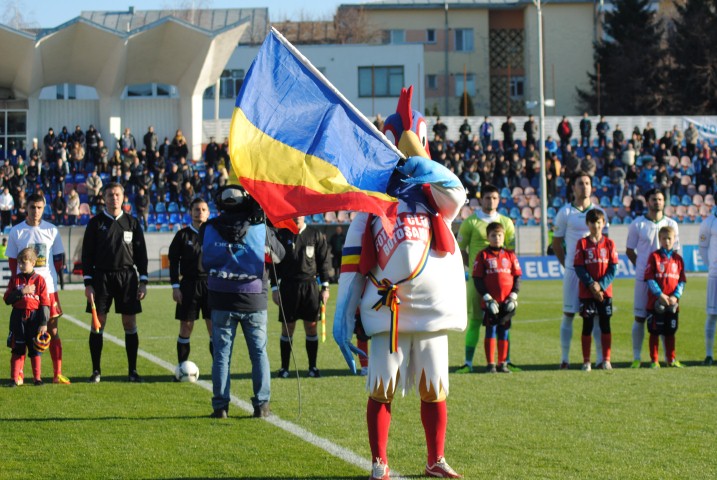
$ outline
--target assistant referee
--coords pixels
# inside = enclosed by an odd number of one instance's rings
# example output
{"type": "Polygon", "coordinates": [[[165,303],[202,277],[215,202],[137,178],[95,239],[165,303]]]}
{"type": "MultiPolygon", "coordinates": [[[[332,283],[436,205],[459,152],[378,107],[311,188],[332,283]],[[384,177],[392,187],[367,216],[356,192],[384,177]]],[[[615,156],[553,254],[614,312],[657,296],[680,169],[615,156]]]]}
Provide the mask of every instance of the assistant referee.
{"type": "Polygon", "coordinates": [[[89,383],[99,383],[101,376],[101,357],[103,345],[103,332],[110,307],[114,300],[116,313],[121,314],[125,335],[125,345],[128,362],[128,381],[133,382],[143,381],[136,369],[139,342],[137,333],[136,314],[142,311],[140,300],[145,299],[148,276],[148,264],[147,251],[143,231],[138,219],[122,211],[124,189],[121,184],[112,182],[105,187],[103,194],[105,210],[91,219],[85,231],[82,249],[82,260],[85,289],[85,295],[88,301],[87,312],[91,314],[91,306],[94,301],[101,326],[99,333],[90,332],[89,342],[93,371],[89,383]]]}

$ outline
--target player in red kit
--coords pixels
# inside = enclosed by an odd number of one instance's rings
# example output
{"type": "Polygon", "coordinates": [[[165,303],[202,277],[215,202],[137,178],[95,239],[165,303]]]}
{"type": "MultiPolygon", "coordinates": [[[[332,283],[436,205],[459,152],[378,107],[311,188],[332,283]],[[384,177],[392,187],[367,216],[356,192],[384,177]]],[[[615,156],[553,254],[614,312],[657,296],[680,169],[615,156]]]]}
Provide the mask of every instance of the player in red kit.
{"type": "Polygon", "coordinates": [[[603,235],[602,231],[605,226],[605,215],[601,210],[593,209],[586,214],[586,223],[590,232],[588,236],[580,239],[577,244],[574,262],[575,271],[580,281],[579,285],[580,313],[583,318],[582,340],[583,362],[582,371],[591,371],[590,357],[591,343],[591,336],[596,316],[600,325],[603,360],[602,369],[612,370],[610,359],[611,349],[611,339],[610,318],[612,314],[612,283],[617,269],[618,259],[618,254],[613,240],[603,235]]]}
{"type": "Polygon", "coordinates": [[[38,259],[33,247],[29,247],[20,251],[17,256],[18,273],[11,278],[4,296],[5,303],[12,306],[12,311],[10,317],[10,334],[8,338],[8,346],[11,350],[11,381],[9,385],[13,387],[21,384],[21,373],[24,364],[25,354],[30,357],[34,379],[34,384],[38,386],[43,385],[41,377],[41,351],[34,340],[40,334],[47,334],[47,325],[50,309],[50,298],[44,278],[33,270],[38,259]]]}
{"type": "Polygon", "coordinates": [[[650,335],[649,343],[651,360],[651,368],[659,368],[658,352],[660,335],[664,335],[665,341],[666,356],[668,360],[668,366],[680,368],[684,366],[676,359],[675,350],[675,336],[678,326],[679,300],[683,292],[686,281],[683,258],[673,250],[676,234],[675,230],[668,225],[660,229],[658,233],[660,248],[649,256],[644,278],[649,288],[647,308],[648,313],[647,324],[650,335]]]}
{"type": "Polygon", "coordinates": [[[487,225],[486,232],[490,246],[479,252],[475,259],[473,267],[473,276],[475,288],[482,298],[481,307],[484,312],[483,323],[486,328],[484,343],[488,373],[511,373],[507,365],[508,343],[508,334],[511,324],[511,320],[516,311],[520,277],[522,272],[514,251],[503,248],[505,231],[502,223],[494,222],[487,225]],[[498,351],[498,364],[496,368],[495,358],[496,344],[498,351]]]}

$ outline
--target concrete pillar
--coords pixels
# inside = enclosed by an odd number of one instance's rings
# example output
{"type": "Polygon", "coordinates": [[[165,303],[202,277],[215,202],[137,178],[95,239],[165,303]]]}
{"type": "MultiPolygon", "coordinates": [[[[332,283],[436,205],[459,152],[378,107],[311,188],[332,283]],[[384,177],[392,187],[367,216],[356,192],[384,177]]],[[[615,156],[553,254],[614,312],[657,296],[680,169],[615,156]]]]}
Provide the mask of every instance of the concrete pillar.
{"type": "Polygon", "coordinates": [[[121,128],[122,106],[120,94],[109,94],[103,93],[98,90],[99,102],[99,130],[103,136],[106,145],[112,152],[116,145],[116,141],[122,134],[121,128]]]}
{"type": "Polygon", "coordinates": [[[187,142],[192,161],[201,159],[203,135],[202,129],[203,117],[203,93],[186,93],[180,90],[180,124],[187,142]]]}

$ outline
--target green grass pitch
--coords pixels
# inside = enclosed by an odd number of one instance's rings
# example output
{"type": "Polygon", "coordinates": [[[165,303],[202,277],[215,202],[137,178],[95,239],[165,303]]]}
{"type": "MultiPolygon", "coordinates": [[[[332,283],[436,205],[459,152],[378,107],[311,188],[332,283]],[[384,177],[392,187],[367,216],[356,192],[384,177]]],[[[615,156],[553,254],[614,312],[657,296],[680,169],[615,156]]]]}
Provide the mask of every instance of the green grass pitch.
{"type": "MultiPolygon", "coordinates": [[[[677,343],[678,357],[688,369],[631,370],[632,281],[616,281],[615,314],[612,318],[614,371],[580,372],[580,319],[575,320],[570,371],[558,371],[561,286],[559,282],[524,282],[511,335],[513,361],[525,370],[511,375],[451,375],[446,455],[450,464],[467,478],[528,479],[619,479],[717,478],[717,461],[712,447],[717,427],[717,369],[699,366],[704,356],[705,278],[690,277],[682,303],[677,343]]],[[[279,428],[232,405],[228,421],[209,419],[211,394],[199,385],[172,383],[169,370],[140,356],[139,370],[146,380],[143,385],[127,384],[125,349],[105,340],[102,384],[86,384],[91,368],[86,330],[66,319],[59,322],[64,348],[64,373],[74,381],[71,386],[0,388],[0,478],[199,478],[366,479],[369,472],[279,428]]],[[[307,363],[301,326],[295,335],[296,357],[302,381],[290,380],[272,379],[272,410],[274,415],[369,461],[365,416],[364,378],[349,376],[330,334],[336,287],[328,311],[328,337],[318,353],[322,379],[306,379],[307,363]]],[[[389,466],[406,477],[420,478],[425,461],[424,442],[416,394],[395,400],[389,447],[389,466]]],[[[150,289],[139,321],[140,349],[174,365],[178,327],[169,288],[150,289]]],[[[248,356],[239,335],[232,362],[232,393],[247,402],[251,395],[248,356]]],[[[202,380],[210,379],[211,362],[207,346],[207,333],[202,322],[195,327],[190,358],[199,365],[202,380]]],[[[64,291],[60,296],[66,314],[88,323],[82,291],[64,291]]],[[[273,372],[279,365],[279,327],[274,306],[270,307],[270,355],[273,372]]],[[[463,333],[450,333],[450,365],[459,366],[463,359],[463,333]]],[[[111,313],[106,332],[123,339],[120,318],[111,313]]],[[[0,380],[8,380],[9,349],[0,349],[0,380]]],[[[479,372],[484,365],[483,333],[475,356],[479,372]]],[[[43,356],[44,378],[51,381],[52,364],[48,354],[43,356]]],[[[3,322],[8,323],[9,311],[0,307],[3,322]]],[[[648,357],[646,340],[642,360],[648,357]]]]}

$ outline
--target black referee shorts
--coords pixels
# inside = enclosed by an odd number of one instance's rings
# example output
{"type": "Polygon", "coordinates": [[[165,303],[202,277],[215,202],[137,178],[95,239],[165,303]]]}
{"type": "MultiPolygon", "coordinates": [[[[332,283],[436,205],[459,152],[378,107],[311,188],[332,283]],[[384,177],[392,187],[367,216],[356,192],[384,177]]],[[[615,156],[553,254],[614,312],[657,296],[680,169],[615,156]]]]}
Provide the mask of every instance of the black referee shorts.
{"type": "Polygon", "coordinates": [[[183,278],[180,282],[180,291],[182,295],[182,303],[176,305],[175,319],[182,321],[194,321],[198,319],[201,311],[202,319],[211,319],[211,312],[208,303],[208,295],[207,282],[206,278],[198,279],[191,279],[183,278]]]}
{"type": "Polygon", "coordinates": [[[296,282],[282,281],[280,287],[281,300],[282,306],[279,310],[279,321],[284,322],[284,314],[286,323],[293,323],[298,320],[311,321],[309,322],[317,321],[319,315],[320,305],[319,284],[314,280],[296,282]]]}
{"type": "MultiPolygon", "coordinates": [[[[92,280],[92,285],[95,292],[95,303],[98,313],[107,314],[113,302],[115,303],[115,313],[129,315],[133,315],[142,312],[141,302],[137,298],[139,284],[139,280],[136,271],[128,269],[126,270],[105,272],[101,271],[96,271],[92,280]]],[[[86,309],[87,313],[91,313],[91,306],[89,302],[86,309]]]]}

